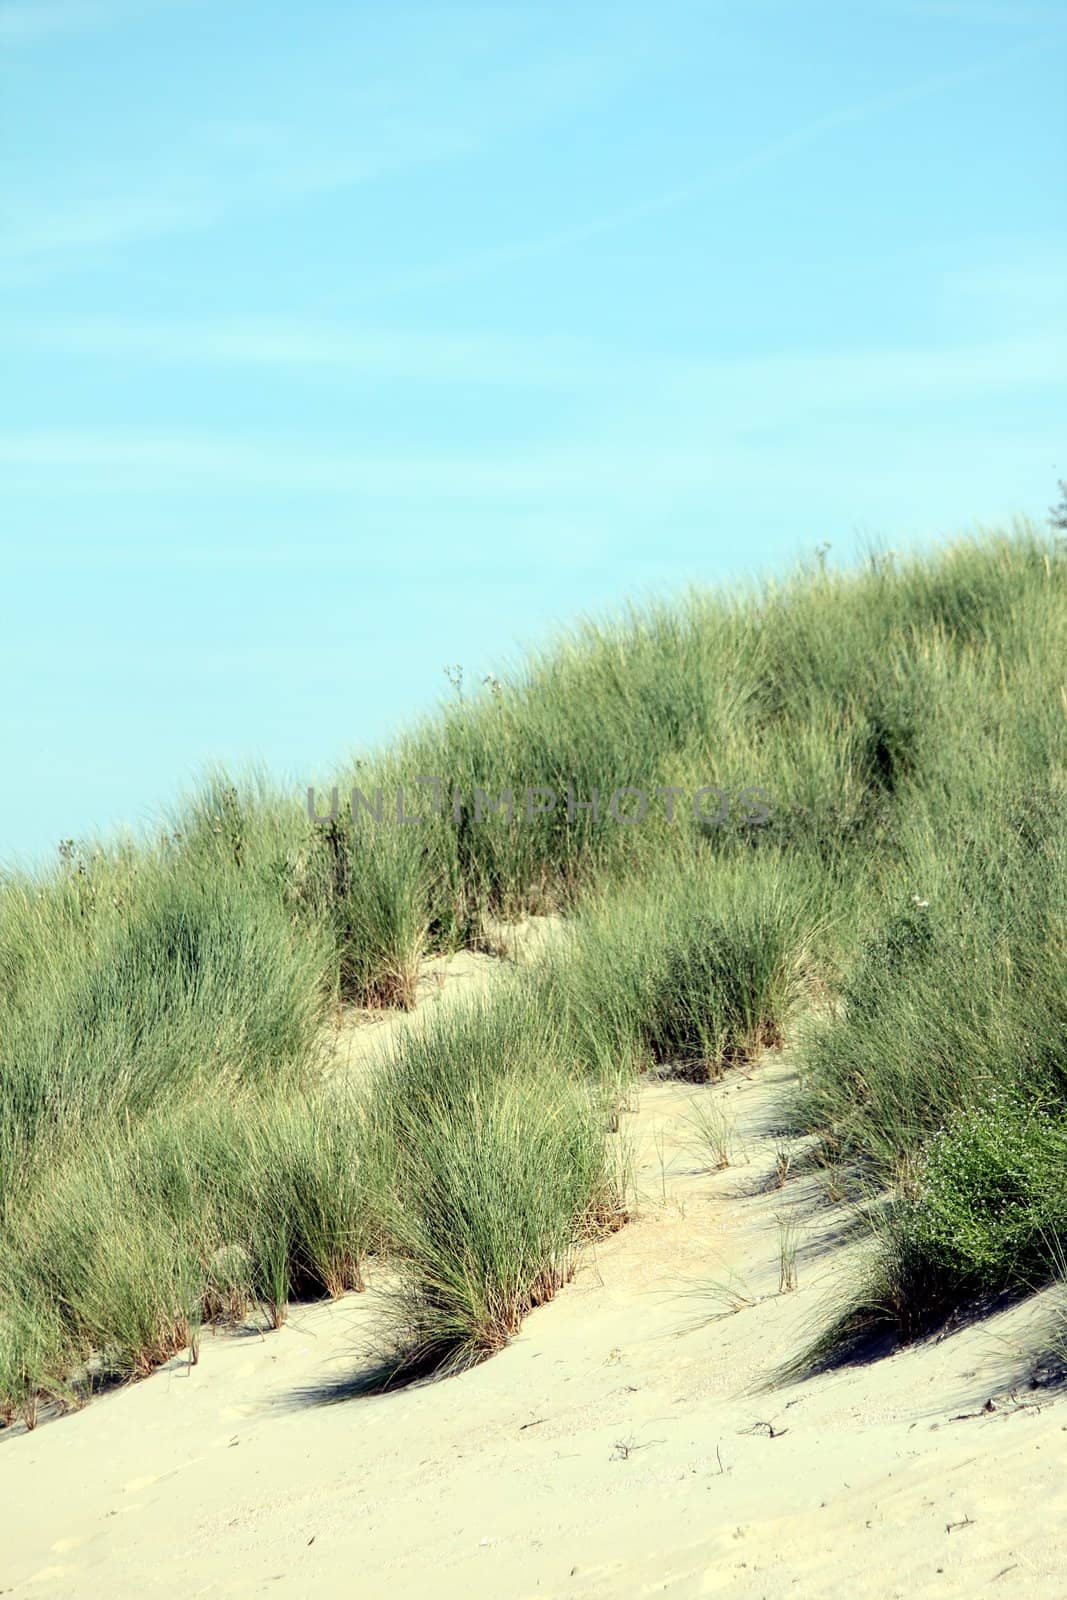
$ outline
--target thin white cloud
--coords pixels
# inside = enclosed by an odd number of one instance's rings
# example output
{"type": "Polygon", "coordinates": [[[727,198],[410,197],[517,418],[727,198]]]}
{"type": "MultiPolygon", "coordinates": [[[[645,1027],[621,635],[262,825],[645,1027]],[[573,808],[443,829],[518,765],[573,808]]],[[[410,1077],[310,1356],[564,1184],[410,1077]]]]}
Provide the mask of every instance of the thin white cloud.
{"type": "Polygon", "coordinates": [[[1013,0],[1009,3],[997,3],[993,0],[908,0],[903,4],[898,0],[892,10],[931,19],[961,22],[976,26],[1030,26],[1064,19],[1062,9],[1043,4],[1029,4],[1022,0],[1013,0]]]}
{"type": "Polygon", "coordinates": [[[329,323],[282,320],[158,323],[109,318],[53,324],[33,330],[16,329],[5,335],[5,343],[115,359],[130,358],[154,363],[337,373],[366,377],[541,386],[601,381],[605,363],[613,364],[610,355],[584,341],[561,337],[532,338],[363,329],[329,323]]]}
{"type": "Polygon", "coordinates": [[[937,348],[860,349],[812,354],[792,353],[691,368],[683,380],[690,389],[717,380],[736,404],[748,402],[759,415],[838,410],[848,414],[856,406],[918,401],[926,397],[981,396],[1061,383],[1067,363],[1067,328],[1062,324],[1044,330],[1040,336],[937,348]]]}
{"type": "Polygon", "coordinates": [[[34,472],[61,470],[67,481],[113,488],[118,481],[148,486],[172,483],[293,488],[341,493],[394,494],[404,497],[453,492],[488,493],[514,485],[515,460],[450,456],[360,456],[343,448],[316,449],[282,438],[229,436],[193,431],[129,430],[47,430],[0,434],[0,462],[34,472]]]}
{"type": "Polygon", "coordinates": [[[61,211],[33,220],[11,233],[0,244],[0,259],[31,259],[59,252],[90,250],[97,247],[174,231],[209,219],[214,209],[206,195],[198,195],[188,186],[185,194],[167,197],[156,194],[130,195],[100,202],[84,210],[61,211]]]}
{"type": "Polygon", "coordinates": [[[1000,321],[1006,313],[1025,314],[1030,321],[1047,323],[1056,318],[1067,319],[1067,247],[1051,248],[1038,241],[1024,256],[1018,254],[956,271],[946,281],[946,291],[956,298],[985,304],[995,309],[1000,321]]]}
{"type": "Polygon", "coordinates": [[[946,93],[956,87],[994,75],[1009,62],[1035,53],[1040,45],[1028,43],[985,62],[951,72],[928,76],[914,83],[830,111],[791,130],[753,151],[750,155],[634,203],[555,232],[465,255],[456,259],[395,275],[391,281],[394,287],[419,287],[457,281],[538,257],[616,231],[676,209],[771,166],[842,128],[859,125],[902,107],[946,93]]]}
{"type": "Polygon", "coordinates": [[[0,44],[17,45],[35,44],[58,36],[109,27],[138,17],[159,7],[165,0],[116,0],[8,0],[0,6],[0,44]]]}
{"type": "Polygon", "coordinates": [[[1067,362],[1067,331],[1060,328],[1037,338],[939,350],[878,350],[770,357],[712,363],[656,364],[651,385],[648,364],[637,362],[628,376],[610,376],[607,412],[593,410],[585,430],[570,427],[566,441],[476,454],[357,451],[345,439],[317,448],[283,437],[221,435],[200,430],[13,430],[0,434],[0,457],[11,485],[65,487],[113,493],[118,488],[160,492],[169,487],[250,490],[284,489],[403,502],[472,501],[513,504],[526,498],[542,505],[561,494],[580,504],[706,491],[717,484],[744,482],[770,460],[808,455],[812,469],[825,473],[831,437],[878,439],[915,428],[915,416],[923,416],[922,438],[943,434],[955,441],[970,427],[989,434],[994,424],[973,419],[973,403],[1059,387],[1067,362]],[[811,452],[812,428],[820,448],[811,452]]]}
{"type": "MultiPolygon", "coordinates": [[[[29,163],[9,164],[5,179],[7,220],[0,242],[0,263],[10,277],[76,263],[95,250],[212,225],[309,194],[349,189],[416,168],[446,163],[612,95],[643,68],[635,47],[614,38],[515,65],[509,56],[515,30],[507,12],[488,13],[472,37],[442,16],[416,56],[406,28],[377,41],[385,64],[378,72],[364,64],[362,79],[340,72],[335,61],[313,82],[301,81],[269,84],[234,117],[222,106],[176,138],[172,130],[134,131],[121,156],[97,157],[88,149],[73,176],[60,168],[45,173],[43,184],[29,163]]],[[[32,10],[38,32],[122,15],[117,0],[55,0],[55,16],[32,10]]],[[[9,1],[9,29],[31,33],[30,8],[9,1]]]]}
{"type": "Polygon", "coordinates": [[[276,320],[165,323],[106,318],[4,330],[2,342],[10,349],[49,349],[68,354],[240,370],[250,368],[432,383],[488,383],[569,388],[614,402],[655,389],[657,408],[676,396],[736,406],[746,402],[761,419],[789,413],[801,395],[808,410],[907,399],[922,394],[982,393],[1056,382],[1067,367],[1067,320],[1054,314],[1034,335],[944,346],[795,351],[717,359],[665,356],[574,337],[542,335],[517,336],[358,328],[349,324],[276,320]]]}
{"type": "Polygon", "coordinates": [[[272,148],[284,150],[284,158],[272,161],[267,145],[243,146],[223,137],[180,170],[142,177],[134,171],[123,184],[104,171],[93,178],[89,194],[70,196],[43,209],[36,201],[23,208],[8,206],[14,217],[0,241],[0,261],[6,268],[29,269],[81,260],[92,251],[197,229],[280,199],[371,182],[409,167],[449,160],[473,147],[470,139],[458,131],[412,125],[382,138],[377,144],[370,138],[357,154],[315,146],[293,131],[279,130],[272,148]]]}

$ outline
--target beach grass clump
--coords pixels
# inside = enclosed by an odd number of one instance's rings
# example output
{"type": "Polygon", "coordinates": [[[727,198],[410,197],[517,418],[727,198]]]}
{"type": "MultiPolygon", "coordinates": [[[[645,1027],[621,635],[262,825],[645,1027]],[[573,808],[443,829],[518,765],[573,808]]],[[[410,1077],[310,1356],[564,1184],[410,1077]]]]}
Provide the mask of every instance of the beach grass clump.
{"type": "Polygon", "coordinates": [[[356,1095],[332,1084],[309,1092],[249,1091],[235,1097],[212,1092],[113,1129],[107,1138],[69,1151],[6,1205],[0,1253],[0,1410],[33,1415],[39,1396],[73,1403],[100,1382],[142,1376],[183,1349],[195,1353],[202,1325],[240,1321],[257,1309],[275,1327],[284,1321],[288,1303],[362,1288],[364,1259],[376,1244],[383,1209],[372,1164],[364,1158],[364,1113],[356,1095]]]}
{"type": "Polygon", "coordinates": [[[870,905],[860,937],[836,984],[836,1005],[807,1028],[803,1051],[804,1115],[808,1124],[832,1129],[841,1149],[861,1160],[871,1175],[890,1183],[904,1177],[924,1142],[957,1114],[986,1106],[991,1095],[1016,1093],[1036,1103],[1045,1097],[1062,1099],[1067,1082],[1063,1032],[1067,1006],[1067,796],[1047,794],[1045,810],[1024,821],[1024,838],[1013,824],[1013,794],[989,797],[982,810],[920,815],[870,882],[870,905]]]}
{"type": "Polygon", "coordinates": [[[724,860],[697,858],[661,870],[592,904],[575,919],[573,939],[548,957],[541,981],[555,991],[554,1013],[566,1016],[576,1056],[590,1068],[672,1066],[699,1076],[718,1076],[724,1066],[782,1042],[787,1022],[802,992],[820,915],[821,885],[803,860],[767,854],[724,860]]]}
{"type": "Polygon", "coordinates": [[[448,1372],[481,1359],[506,1343],[532,1308],[550,1298],[572,1272],[577,1250],[584,1238],[618,1224],[626,1211],[616,1148],[608,1138],[609,1107],[604,1085],[576,1070],[569,1054],[567,1022],[545,1008],[536,970],[504,977],[491,996],[452,1009],[404,1035],[377,1066],[368,1116],[368,1139],[376,1172],[387,1175],[382,1208],[383,1247],[402,1270],[402,1283],[391,1324],[397,1341],[392,1376],[448,1372]]]}
{"type": "Polygon", "coordinates": [[[391,1239],[404,1267],[404,1285],[397,1311],[397,1374],[433,1372],[442,1375],[478,1361],[505,1346],[531,1310],[551,1299],[572,1274],[579,1244],[621,1221],[623,1204],[605,1133],[604,1115],[595,1095],[565,1072],[548,1070],[530,1078],[504,1073],[489,1085],[471,1086],[465,1099],[427,1120],[402,1114],[398,1119],[396,1202],[388,1223],[391,1239]]]}
{"type": "MultiPolygon", "coordinates": [[[[320,1049],[324,942],[309,932],[297,937],[279,905],[249,889],[154,866],[138,880],[136,897],[97,915],[88,931],[78,920],[53,926],[53,940],[32,963],[7,943],[10,981],[0,995],[0,1086],[4,1108],[0,1123],[0,1182],[7,1193],[27,1178],[43,1144],[52,1155],[80,1139],[108,1138],[108,1130],[167,1102],[177,1103],[191,1093],[268,1080],[295,1082],[306,1072],[320,1049]]],[[[40,913],[29,889],[17,894],[32,923],[40,913]]],[[[17,922],[9,901],[3,921],[5,944],[17,922]]]]}
{"type": "Polygon", "coordinates": [[[355,824],[339,811],[338,817],[314,826],[299,884],[311,912],[323,907],[335,949],[334,988],[337,1000],[375,1007],[413,1008],[419,961],[427,947],[431,916],[425,843],[395,821],[355,824]]]}

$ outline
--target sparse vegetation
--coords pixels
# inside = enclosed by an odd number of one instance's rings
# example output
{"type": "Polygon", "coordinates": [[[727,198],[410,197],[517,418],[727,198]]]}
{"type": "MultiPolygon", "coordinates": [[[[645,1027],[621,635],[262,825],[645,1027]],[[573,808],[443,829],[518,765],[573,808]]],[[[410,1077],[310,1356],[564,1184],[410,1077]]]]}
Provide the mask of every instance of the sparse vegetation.
{"type": "Polygon", "coordinates": [[[736,1158],[737,1131],[734,1121],[720,1106],[694,1101],[689,1114],[689,1119],[693,1132],[693,1142],[698,1155],[711,1171],[722,1171],[729,1167],[736,1158]]]}
{"type": "Polygon", "coordinates": [[[799,1227],[796,1217],[777,1217],[776,1221],[778,1232],[779,1293],[792,1292],[797,1286],[797,1259],[799,1227]]]}

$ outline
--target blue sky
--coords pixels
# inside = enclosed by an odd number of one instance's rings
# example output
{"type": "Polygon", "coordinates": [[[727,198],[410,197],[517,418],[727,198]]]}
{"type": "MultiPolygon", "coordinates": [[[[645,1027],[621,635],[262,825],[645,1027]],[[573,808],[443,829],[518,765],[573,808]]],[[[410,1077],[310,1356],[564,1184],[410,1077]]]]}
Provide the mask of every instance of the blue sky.
{"type": "Polygon", "coordinates": [[[348,748],[378,741],[445,694],[448,662],[476,678],[564,621],[638,595],[780,567],[826,540],[845,559],[866,539],[899,547],[1046,510],[1067,467],[1067,5],[903,0],[379,5],[216,0],[0,0],[0,494],[4,673],[0,861],[36,859],[61,838],[147,820],[212,760],[258,761],[299,786],[348,748]]]}

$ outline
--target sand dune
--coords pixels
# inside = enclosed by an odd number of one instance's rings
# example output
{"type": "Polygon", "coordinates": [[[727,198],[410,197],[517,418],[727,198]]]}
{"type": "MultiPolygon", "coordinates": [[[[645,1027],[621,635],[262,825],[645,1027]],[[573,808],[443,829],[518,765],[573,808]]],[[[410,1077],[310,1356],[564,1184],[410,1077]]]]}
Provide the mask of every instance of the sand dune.
{"type": "Polygon", "coordinates": [[[280,1332],[206,1335],[198,1366],[179,1358],[148,1380],[99,1398],[81,1413],[6,1439],[0,1458],[5,1525],[0,1592],[33,1595],[387,1595],[456,1597],[815,1596],[1065,1595],[1067,1580],[1067,1408],[1023,1380],[1023,1355],[1049,1306],[1038,1301],[877,1363],[767,1390],[774,1369],[800,1345],[855,1263],[857,1246],[839,1242],[848,1207],[829,1204],[815,1177],[776,1185],[776,1117],[792,1076],[788,1058],[773,1058],[717,1087],[647,1083],[621,1131],[632,1141],[641,1208],[631,1224],[587,1255],[573,1282],[498,1357],[452,1380],[369,1398],[344,1398],[346,1382],[362,1370],[382,1306],[382,1282],[335,1304],[295,1309],[280,1332]],[[709,1173],[691,1120],[694,1103],[718,1106],[736,1125],[734,1165],[709,1173]],[[781,1220],[797,1222],[797,1288],[779,1293],[781,1220]]]}

